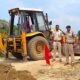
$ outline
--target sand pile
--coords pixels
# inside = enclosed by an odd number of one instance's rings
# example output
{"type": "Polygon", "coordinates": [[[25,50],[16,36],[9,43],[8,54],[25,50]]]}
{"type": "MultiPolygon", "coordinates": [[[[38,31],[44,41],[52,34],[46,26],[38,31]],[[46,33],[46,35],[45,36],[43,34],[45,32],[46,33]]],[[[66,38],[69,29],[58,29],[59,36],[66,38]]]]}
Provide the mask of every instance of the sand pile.
{"type": "Polygon", "coordinates": [[[43,69],[39,70],[37,74],[38,74],[40,75],[36,75],[37,79],[38,80],[80,80],[80,63],[78,63],[73,66],[69,66],[71,65],[64,67],[66,66],[58,68],[54,69],[55,68],[43,69]]]}
{"type": "Polygon", "coordinates": [[[36,80],[31,74],[30,72],[26,71],[17,71],[13,68],[15,67],[13,67],[9,64],[5,64],[1,63],[0,66],[0,80],[36,80]]]}

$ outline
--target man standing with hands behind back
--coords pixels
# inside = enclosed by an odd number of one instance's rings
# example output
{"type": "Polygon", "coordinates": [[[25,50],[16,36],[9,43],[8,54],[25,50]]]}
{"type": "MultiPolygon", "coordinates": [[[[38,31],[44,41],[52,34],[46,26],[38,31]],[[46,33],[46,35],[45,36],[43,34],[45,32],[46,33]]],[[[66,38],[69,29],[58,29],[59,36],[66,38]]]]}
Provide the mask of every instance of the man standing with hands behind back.
{"type": "Polygon", "coordinates": [[[56,55],[57,51],[58,52],[59,60],[61,63],[62,61],[61,57],[62,59],[61,51],[61,44],[62,32],[59,28],[59,25],[56,25],[55,27],[55,31],[52,32],[52,35],[54,39],[53,41],[53,45],[54,51],[53,49],[54,53],[52,61],[55,61],[56,55]]]}
{"type": "Polygon", "coordinates": [[[71,32],[71,26],[69,25],[67,26],[66,27],[67,31],[66,32],[66,36],[65,34],[66,38],[65,51],[66,61],[65,65],[69,64],[69,54],[71,57],[71,66],[73,64],[74,60],[74,54],[73,47],[75,35],[74,34],[72,30],[71,32]]]}

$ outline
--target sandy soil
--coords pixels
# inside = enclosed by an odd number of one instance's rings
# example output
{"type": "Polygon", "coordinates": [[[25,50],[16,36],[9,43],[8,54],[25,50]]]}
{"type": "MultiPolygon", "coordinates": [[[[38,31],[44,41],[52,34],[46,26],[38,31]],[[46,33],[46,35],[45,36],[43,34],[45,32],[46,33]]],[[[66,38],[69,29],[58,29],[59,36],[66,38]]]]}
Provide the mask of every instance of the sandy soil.
{"type": "MultiPolygon", "coordinates": [[[[53,63],[52,61],[50,66],[48,65],[46,65],[45,60],[33,61],[29,61],[25,62],[19,61],[15,59],[4,60],[4,59],[0,61],[0,63],[8,63],[12,65],[13,67],[14,65],[14,67],[17,72],[17,73],[21,73],[19,74],[21,78],[19,79],[22,80],[23,80],[21,76],[21,75],[25,76],[23,77],[27,79],[24,80],[30,80],[26,78],[25,75],[25,74],[29,73],[31,78],[32,75],[34,78],[36,78],[36,80],[80,80],[80,62],[79,57],[76,57],[76,63],[72,66],[70,65],[64,66],[65,60],[63,57],[63,62],[60,63],[58,60],[54,62],[53,63]]],[[[35,80],[35,79],[31,79],[34,80],[35,80]]]]}
{"type": "Polygon", "coordinates": [[[4,63],[1,63],[0,66],[0,80],[36,80],[31,74],[30,72],[26,70],[20,71],[16,71],[16,70],[12,65],[7,63],[8,64],[4,63]]]}

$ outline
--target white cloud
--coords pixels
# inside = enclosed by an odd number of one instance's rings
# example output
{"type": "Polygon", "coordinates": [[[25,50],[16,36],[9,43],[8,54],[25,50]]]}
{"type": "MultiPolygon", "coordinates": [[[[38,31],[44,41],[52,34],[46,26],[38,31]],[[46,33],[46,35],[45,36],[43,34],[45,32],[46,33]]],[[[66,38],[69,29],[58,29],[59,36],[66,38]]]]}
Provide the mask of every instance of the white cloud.
{"type": "Polygon", "coordinates": [[[80,18],[79,18],[75,16],[73,16],[65,15],[65,16],[57,18],[56,20],[55,18],[55,22],[62,24],[62,23],[73,22],[78,23],[80,26],[80,18]]]}
{"type": "Polygon", "coordinates": [[[76,16],[65,15],[65,16],[54,19],[53,26],[53,27],[57,24],[59,24],[61,28],[61,29],[65,31],[65,27],[68,25],[71,25],[73,30],[73,31],[78,32],[76,31],[80,30],[80,18],[76,16]]]}
{"type": "MultiPolygon", "coordinates": [[[[76,25],[74,26],[78,26],[78,28],[74,28],[74,31],[76,29],[80,29],[79,25],[80,27],[80,9],[79,11],[80,7],[80,0],[42,0],[44,1],[38,0],[7,0],[5,3],[5,7],[2,3],[0,6],[4,8],[3,10],[7,10],[3,13],[6,14],[4,13],[8,14],[6,13],[8,9],[15,7],[27,7],[40,8],[44,10],[44,12],[47,12],[49,17],[49,19],[53,21],[53,24],[58,24],[62,26],[67,26],[65,25],[69,24],[73,26],[76,25]]],[[[1,0],[0,2],[0,3],[4,1],[1,0]]]]}
{"type": "MultiPolygon", "coordinates": [[[[72,26],[75,31],[78,31],[76,30],[80,29],[80,10],[79,12],[80,4],[80,0],[50,0],[49,2],[45,3],[46,8],[45,6],[44,10],[48,12],[49,16],[49,18],[53,20],[53,27],[56,23],[57,24],[61,25],[61,28],[65,29],[65,26],[69,24],[72,26]]],[[[45,5],[41,6],[44,7],[44,6],[45,5]]]]}
{"type": "Polygon", "coordinates": [[[24,7],[24,4],[19,0],[8,0],[8,2],[11,7],[11,8],[16,7],[24,7]]]}
{"type": "Polygon", "coordinates": [[[72,11],[75,11],[75,9],[73,9],[80,5],[80,0],[50,0],[50,1],[48,1],[47,3],[45,3],[45,6],[43,5],[43,9],[45,7],[45,12],[47,10],[49,13],[52,13],[58,16],[61,16],[67,14],[68,12],[71,12],[71,9],[72,11]],[[46,7],[45,7],[46,6],[46,7]]]}

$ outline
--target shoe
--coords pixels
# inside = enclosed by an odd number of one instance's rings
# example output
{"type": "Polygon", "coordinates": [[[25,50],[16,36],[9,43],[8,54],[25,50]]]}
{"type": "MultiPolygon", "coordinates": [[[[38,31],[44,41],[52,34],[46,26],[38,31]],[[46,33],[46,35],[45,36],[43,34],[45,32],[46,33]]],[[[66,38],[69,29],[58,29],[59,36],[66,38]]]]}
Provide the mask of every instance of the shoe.
{"type": "Polygon", "coordinates": [[[59,62],[62,62],[62,59],[59,59],[59,62]]]}
{"type": "Polygon", "coordinates": [[[69,63],[65,63],[64,66],[69,65],[69,63]]]}
{"type": "Polygon", "coordinates": [[[74,66],[75,62],[71,62],[71,66],[74,66]]]}
{"type": "Polygon", "coordinates": [[[54,60],[56,59],[52,59],[52,62],[56,61],[54,60]]]}

